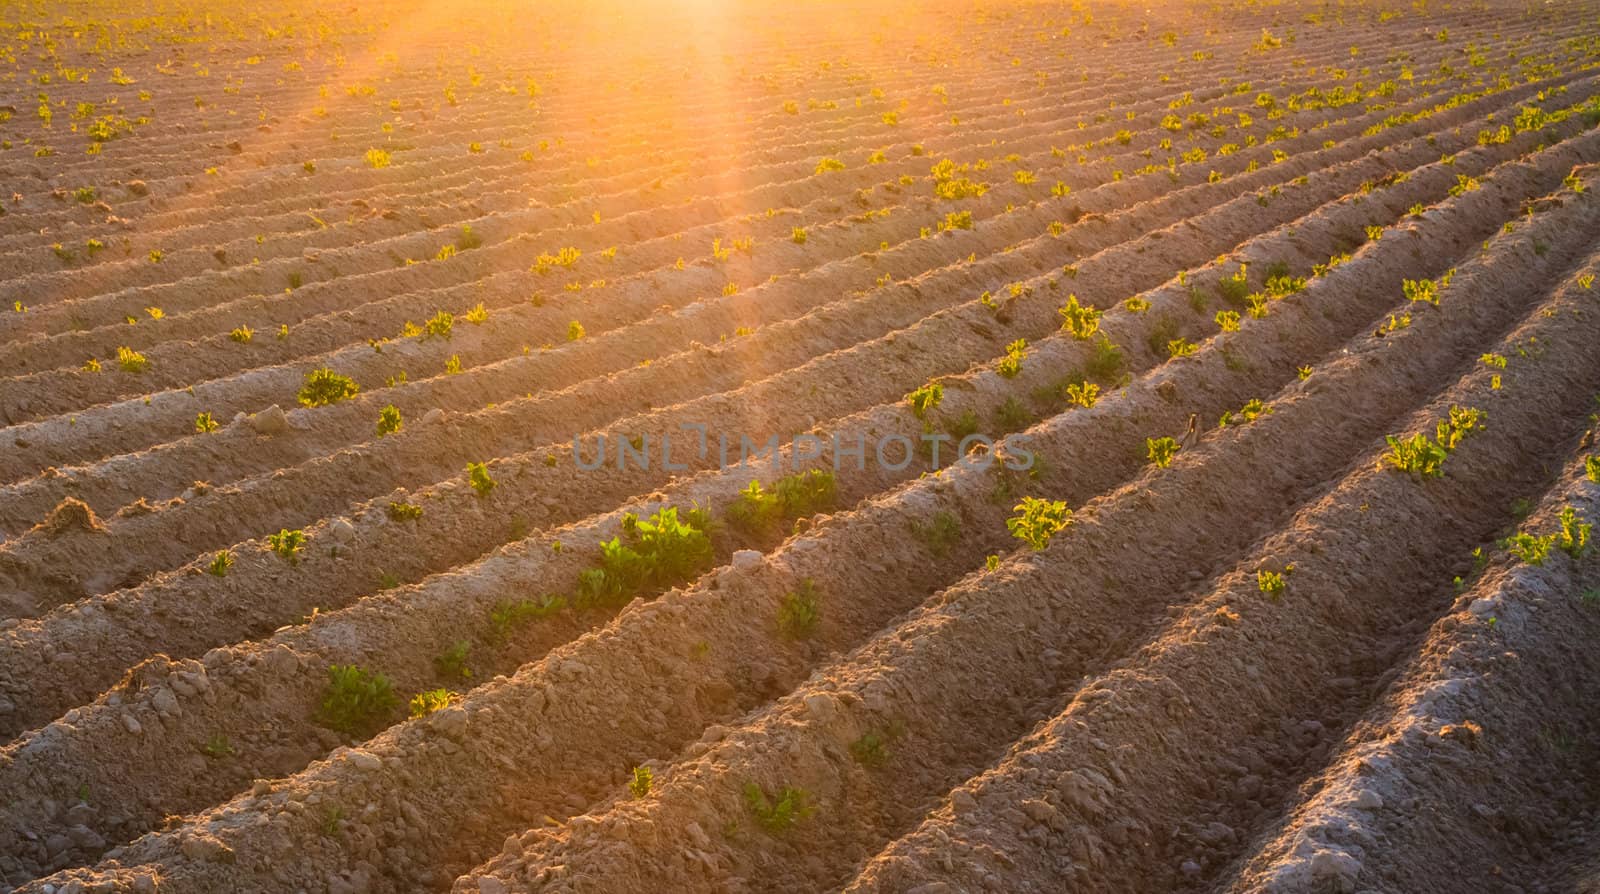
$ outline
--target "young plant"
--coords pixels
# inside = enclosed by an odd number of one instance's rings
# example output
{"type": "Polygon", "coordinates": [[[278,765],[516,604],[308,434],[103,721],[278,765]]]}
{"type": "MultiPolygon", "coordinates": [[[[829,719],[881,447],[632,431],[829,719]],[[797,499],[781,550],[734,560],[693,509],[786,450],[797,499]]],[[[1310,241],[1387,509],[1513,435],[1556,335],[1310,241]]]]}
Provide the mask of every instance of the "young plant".
{"type": "Polygon", "coordinates": [[[1471,433],[1481,429],[1484,417],[1483,412],[1477,408],[1453,406],[1449,409],[1447,417],[1436,425],[1436,441],[1448,451],[1453,451],[1471,433]]]}
{"type": "Polygon", "coordinates": [[[1198,351],[1199,346],[1188,341],[1184,338],[1180,337],[1167,342],[1166,349],[1169,356],[1174,359],[1192,355],[1198,351]]]}
{"type": "Polygon", "coordinates": [[[1506,540],[1504,545],[1507,550],[1523,562],[1537,566],[1543,565],[1556,541],[1558,535],[1552,534],[1541,537],[1522,532],[1518,532],[1506,540]]]}
{"type": "Polygon", "coordinates": [[[942,511],[935,514],[926,522],[915,520],[910,523],[911,531],[935,557],[942,557],[948,553],[949,548],[959,540],[961,527],[959,519],[952,512],[942,511]]]}
{"type": "Polygon", "coordinates": [[[940,403],[944,395],[943,384],[936,382],[932,382],[906,395],[913,413],[918,419],[925,419],[928,411],[937,407],[940,403]]]}
{"type": "Polygon", "coordinates": [[[398,408],[392,405],[388,405],[380,410],[379,419],[376,426],[376,435],[380,437],[397,432],[402,428],[403,422],[401,414],[398,408]]]}
{"type": "Polygon", "coordinates": [[[1069,406],[1078,406],[1084,408],[1092,408],[1097,401],[1101,389],[1099,385],[1086,381],[1067,383],[1064,389],[1064,394],[1069,406]]]}
{"type": "Polygon", "coordinates": [[[452,695],[449,690],[441,688],[420,692],[409,701],[409,716],[413,718],[423,717],[449,706],[452,700],[452,695]]]}
{"type": "Polygon", "coordinates": [[[436,671],[440,677],[451,680],[471,680],[473,673],[468,664],[471,641],[458,639],[433,660],[436,671]]]}
{"type": "Polygon", "coordinates": [[[491,476],[483,462],[468,463],[466,468],[470,484],[480,497],[487,497],[497,484],[491,476]]]}
{"type": "Polygon", "coordinates": [[[398,522],[417,520],[422,517],[423,510],[420,505],[410,503],[391,501],[386,508],[386,513],[391,520],[398,522]]]}
{"type": "Polygon", "coordinates": [[[764,490],[758,480],[753,480],[740,493],[739,498],[728,507],[725,516],[729,525],[747,534],[761,536],[771,534],[782,520],[804,517],[831,510],[836,502],[836,479],[834,473],[825,469],[811,469],[778,479],[771,491],[764,490]]]}
{"type": "Polygon", "coordinates": [[[1257,581],[1259,590],[1267,595],[1272,601],[1279,601],[1286,589],[1286,573],[1275,572],[1267,569],[1260,569],[1257,573],[1257,581]]]}
{"type": "Polygon", "coordinates": [[[629,513],[623,517],[623,535],[602,543],[599,565],[580,573],[575,601],[581,607],[615,607],[647,592],[683,583],[711,566],[713,562],[713,549],[704,528],[710,521],[704,511],[692,510],[681,520],[676,507],[664,507],[644,521],[629,513]]]}
{"type": "Polygon", "coordinates": [[[627,785],[630,795],[636,800],[645,798],[650,794],[653,782],[653,772],[648,766],[636,766],[632,772],[632,778],[627,785]]]}
{"type": "Polygon", "coordinates": [[[441,310],[425,322],[419,333],[421,340],[427,340],[433,338],[440,338],[449,339],[452,335],[454,319],[454,315],[446,311],[441,310]]]}
{"type": "Polygon", "coordinates": [[[1043,551],[1055,534],[1070,524],[1072,513],[1064,501],[1054,501],[1033,497],[1025,497],[1012,508],[1019,514],[1007,520],[1006,524],[1009,532],[1018,539],[1026,543],[1035,551],[1043,551]]]}
{"type": "Polygon", "coordinates": [[[1014,378],[1020,373],[1026,354],[1027,343],[1025,339],[1017,339],[1006,346],[1006,355],[997,363],[997,371],[1003,378],[1014,378]]]}
{"type": "Polygon", "coordinates": [[[1122,369],[1123,363],[1123,355],[1121,349],[1102,334],[1094,342],[1090,358],[1085,362],[1084,371],[1089,378],[1104,383],[1112,383],[1122,369]]]}
{"type": "Polygon", "coordinates": [[[786,594],[780,603],[777,617],[778,631],[785,638],[795,640],[809,639],[815,632],[820,622],[820,595],[809,578],[801,581],[796,589],[786,594]]]}
{"type": "Polygon", "coordinates": [[[1432,280],[1415,280],[1403,279],[1402,284],[1403,296],[1412,303],[1421,302],[1437,306],[1440,302],[1438,284],[1432,280]]]}
{"type": "Polygon", "coordinates": [[[1008,398],[995,412],[994,417],[1001,431],[1006,432],[1020,431],[1026,428],[1033,422],[1034,416],[1020,400],[1013,396],[1008,398]]]}
{"type": "Polygon", "coordinates": [[[1267,406],[1259,399],[1251,399],[1237,412],[1224,414],[1221,419],[1220,426],[1247,424],[1253,422],[1261,416],[1272,413],[1272,408],[1267,406]]]}
{"type": "Polygon", "coordinates": [[[1235,274],[1222,278],[1218,283],[1218,290],[1223,299],[1236,306],[1244,304],[1249,291],[1248,264],[1241,264],[1235,274]]]}
{"type": "Polygon", "coordinates": [[[1391,435],[1386,438],[1389,449],[1383,456],[1383,462],[1419,479],[1429,477],[1443,477],[1443,462],[1448,455],[1448,451],[1423,434],[1419,433],[1404,439],[1391,435]]]}
{"type": "Polygon", "coordinates": [[[292,565],[298,564],[301,551],[306,541],[305,533],[301,530],[282,529],[278,532],[267,536],[267,541],[270,549],[292,565]]]}
{"type": "Polygon", "coordinates": [[[551,616],[565,608],[568,603],[565,597],[554,595],[546,595],[538,599],[527,599],[504,601],[496,604],[490,611],[491,638],[498,642],[503,642],[509,638],[512,632],[525,626],[533,621],[551,616]]]}
{"type": "Polygon", "coordinates": [[[1089,340],[1098,330],[1103,312],[1089,305],[1081,304],[1075,294],[1070,294],[1067,303],[1057,311],[1063,319],[1062,329],[1068,332],[1075,338],[1081,340],[1089,340]]]}
{"type": "Polygon", "coordinates": [[[902,734],[902,729],[896,724],[891,724],[886,730],[869,730],[853,741],[849,747],[852,757],[859,763],[868,768],[882,767],[890,757],[889,743],[902,734]]]}
{"type": "Polygon", "coordinates": [[[316,715],[317,722],[332,729],[349,734],[362,734],[380,726],[398,702],[388,678],[382,674],[369,671],[354,665],[331,665],[328,670],[329,680],[324,690],[316,715]]]}
{"type": "Polygon", "coordinates": [[[213,432],[220,428],[220,424],[216,421],[210,412],[202,412],[197,415],[195,423],[195,429],[197,433],[208,433],[213,432]]]}
{"type": "Polygon", "coordinates": [[[329,368],[324,367],[314,370],[306,375],[305,383],[297,395],[299,404],[312,408],[330,405],[352,397],[358,393],[359,387],[352,379],[338,374],[329,368]]]}
{"type": "Polygon", "coordinates": [[[118,347],[116,357],[119,368],[128,373],[137,374],[146,371],[151,364],[144,355],[127,347],[118,347]]]}
{"type": "Polygon", "coordinates": [[[807,803],[810,795],[801,788],[784,786],[775,798],[770,797],[758,784],[749,781],[743,789],[747,806],[761,827],[769,833],[776,834],[786,832],[799,822],[810,816],[815,810],[807,803]]]}
{"type": "Polygon", "coordinates": [[[1147,458],[1158,468],[1167,468],[1181,447],[1176,440],[1170,437],[1162,437],[1160,438],[1146,438],[1147,458]]]}
{"type": "Polygon", "coordinates": [[[1569,506],[1563,508],[1559,514],[1560,532],[1557,536],[1557,545],[1570,556],[1575,559],[1580,557],[1588,548],[1592,524],[1578,521],[1576,510],[1569,506]]]}
{"type": "Polygon", "coordinates": [[[1485,414],[1477,408],[1452,406],[1446,418],[1436,425],[1435,437],[1431,439],[1421,432],[1406,439],[1387,435],[1388,450],[1382,458],[1382,463],[1408,473],[1419,479],[1443,476],[1443,462],[1467,436],[1482,427],[1485,414]]]}
{"type": "Polygon", "coordinates": [[[215,554],[207,568],[207,572],[217,577],[225,577],[235,561],[232,555],[228,550],[222,550],[215,554]]]}

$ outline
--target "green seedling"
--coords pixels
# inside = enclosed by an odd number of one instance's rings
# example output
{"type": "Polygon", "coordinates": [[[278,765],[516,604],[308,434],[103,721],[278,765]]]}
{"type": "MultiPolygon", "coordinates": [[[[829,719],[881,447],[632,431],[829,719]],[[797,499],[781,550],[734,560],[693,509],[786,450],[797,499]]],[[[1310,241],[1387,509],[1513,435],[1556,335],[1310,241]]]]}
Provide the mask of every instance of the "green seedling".
{"type": "Polygon", "coordinates": [[[1019,514],[1006,521],[1008,531],[1036,552],[1045,549],[1052,537],[1071,523],[1072,513],[1064,501],[1054,501],[1033,497],[1025,497],[1012,508],[1019,514]]]}
{"type": "Polygon", "coordinates": [[[785,638],[795,640],[808,639],[814,634],[820,622],[820,595],[810,579],[803,579],[796,589],[787,593],[780,602],[777,619],[779,634],[785,638]]]}
{"type": "Polygon", "coordinates": [[[352,665],[331,665],[328,670],[329,679],[322,696],[316,716],[318,722],[334,730],[351,734],[359,734],[370,731],[381,724],[398,703],[390,682],[386,676],[352,665]]]}

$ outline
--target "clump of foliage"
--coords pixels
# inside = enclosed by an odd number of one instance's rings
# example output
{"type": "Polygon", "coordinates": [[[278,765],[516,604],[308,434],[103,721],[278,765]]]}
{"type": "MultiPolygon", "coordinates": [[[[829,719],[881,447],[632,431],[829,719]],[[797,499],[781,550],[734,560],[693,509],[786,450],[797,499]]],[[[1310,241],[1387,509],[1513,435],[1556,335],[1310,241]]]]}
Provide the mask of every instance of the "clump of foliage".
{"type": "Polygon", "coordinates": [[[1077,382],[1070,382],[1065,385],[1063,393],[1069,406],[1076,406],[1084,408],[1090,408],[1094,406],[1098,399],[1101,390],[1098,384],[1086,380],[1077,382]]]}
{"type": "Polygon", "coordinates": [[[1573,507],[1563,507],[1559,515],[1560,532],[1557,536],[1557,545],[1576,560],[1588,548],[1592,524],[1578,521],[1576,511],[1573,507]]]}
{"type": "Polygon", "coordinates": [[[304,384],[297,396],[299,403],[307,407],[314,408],[333,404],[354,396],[359,392],[359,386],[350,378],[339,374],[325,367],[314,370],[307,374],[304,384]]]}
{"type": "Polygon", "coordinates": [[[801,640],[810,638],[815,632],[820,622],[821,612],[821,598],[812,580],[808,578],[801,581],[795,590],[788,592],[780,602],[777,618],[778,629],[781,636],[788,639],[801,640]]]}
{"type": "Polygon", "coordinates": [[[489,473],[485,463],[475,462],[467,465],[466,470],[468,474],[469,482],[473,488],[480,497],[486,497],[495,487],[496,483],[489,473]]]}
{"type": "Polygon", "coordinates": [[[1393,467],[1419,478],[1443,476],[1443,463],[1449,452],[1428,438],[1425,434],[1419,433],[1406,439],[1391,435],[1386,437],[1389,448],[1382,459],[1393,467]]]}
{"type": "Polygon", "coordinates": [[[1241,264],[1238,270],[1233,274],[1219,280],[1217,288],[1219,293],[1224,300],[1236,306],[1244,304],[1246,298],[1249,293],[1248,264],[1241,264]]]}
{"type": "Polygon", "coordinates": [[[1257,581],[1259,590],[1267,595],[1274,601],[1280,599],[1286,589],[1286,577],[1287,571],[1282,573],[1260,568],[1257,573],[1257,581]]]}
{"type": "Polygon", "coordinates": [[[942,511],[934,514],[928,521],[913,520],[910,525],[911,531],[928,549],[935,556],[942,557],[948,553],[949,548],[960,539],[961,527],[959,519],[952,512],[942,511]]]}
{"type": "Polygon", "coordinates": [[[443,687],[418,693],[409,702],[409,716],[413,718],[423,717],[449,706],[453,699],[452,693],[443,687]]]}
{"type": "Polygon", "coordinates": [[[1543,565],[1556,541],[1556,535],[1535,536],[1525,532],[1518,532],[1506,540],[1504,545],[1508,551],[1522,561],[1535,566],[1543,565]]]}
{"type": "Polygon", "coordinates": [[[786,832],[799,822],[812,815],[815,809],[808,804],[809,794],[798,787],[784,786],[775,798],[771,797],[755,782],[746,783],[743,791],[747,806],[761,827],[769,833],[776,834],[786,832]]]}
{"type": "Polygon", "coordinates": [[[403,425],[402,415],[399,409],[392,405],[388,405],[381,409],[376,427],[376,435],[380,437],[400,431],[403,425]]]}
{"type": "Polygon", "coordinates": [[[865,767],[874,768],[884,765],[890,757],[889,744],[904,731],[896,722],[886,729],[866,731],[849,745],[849,749],[853,758],[865,767]]]}
{"type": "Polygon", "coordinates": [[[215,554],[207,567],[207,572],[217,577],[224,577],[232,567],[234,559],[231,553],[227,550],[222,550],[215,554]]]}
{"type": "Polygon", "coordinates": [[[1098,330],[1103,312],[1089,305],[1081,304],[1075,294],[1069,294],[1068,302],[1057,311],[1063,319],[1062,329],[1068,332],[1075,338],[1081,340],[1089,340],[1098,330]]]}
{"type": "Polygon", "coordinates": [[[632,772],[632,778],[627,785],[630,795],[635,799],[643,799],[650,794],[653,783],[653,772],[648,766],[636,766],[632,772]]]}
{"type": "Polygon", "coordinates": [[[1167,468],[1181,447],[1176,440],[1170,437],[1146,438],[1147,452],[1147,458],[1158,468],[1167,468]]]}
{"type": "Polygon", "coordinates": [[[328,670],[329,680],[324,690],[316,716],[318,722],[332,729],[350,734],[357,734],[372,730],[396,707],[398,700],[387,677],[354,665],[331,665],[328,670]]]}
{"type": "Polygon", "coordinates": [[[646,592],[676,585],[690,579],[711,566],[714,553],[705,528],[709,521],[702,512],[692,511],[682,520],[676,507],[663,507],[650,517],[642,520],[631,514],[623,517],[623,534],[601,544],[600,563],[579,575],[576,602],[580,607],[596,606],[611,607],[621,605],[646,592]]]}
{"type": "Polygon", "coordinates": [[[422,339],[426,340],[430,338],[450,338],[453,330],[454,315],[446,311],[440,310],[425,322],[420,333],[422,339]]]}
{"type": "Polygon", "coordinates": [[[1400,470],[1419,478],[1442,477],[1444,461],[1470,433],[1481,429],[1484,415],[1480,409],[1451,406],[1447,417],[1436,425],[1435,437],[1431,438],[1421,432],[1408,438],[1387,435],[1389,450],[1383,455],[1382,462],[1386,465],[1400,470]]]}
{"type": "Polygon", "coordinates": [[[456,640],[433,660],[437,674],[443,678],[451,680],[469,680],[474,675],[468,663],[471,644],[469,640],[456,640]]]}
{"type": "Polygon", "coordinates": [[[399,522],[404,521],[413,521],[422,517],[423,510],[420,505],[405,502],[391,501],[386,508],[386,513],[391,520],[399,522]]]}
{"type": "Polygon", "coordinates": [[[307,538],[301,529],[281,529],[278,533],[268,534],[267,540],[270,549],[291,564],[298,564],[300,554],[307,538]]]}
{"type": "Polygon", "coordinates": [[[1020,374],[1022,367],[1022,363],[1026,356],[1027,343],[1025,339],[1017,339],[1006,346],[1006,355],[998,361],[996,370],[1000,376],[1007,378],[1013,378],[1020,374]]]}
{"type": "Polygon", "coordinates": [[[537,257],[533,266],[533,271],[542,275],[548,273],[556,267],[567,269],[574,267],[582,255],[581,251],[575,247],[563,247],[556,254],[542,253],[537,257]]]}
{"type": "Polygon", "coordinates": [[[1273,411],[1259,399],[1250,399],[1238,412],[1224,413],[1220,421],[1219,426],[1249,424],[1263,415],[1269,414],[1273,411]]]}
{"type": "Polygon", "coordinates": [[[1437,282],[1430,280],[1415,280],[1403,279],[1402,284],[1402,290],[1405,298],[1411,302],[1421,302],[1437,306],[1440,301],[1437,282]]]}
{"type": "Polygon", "coordinates": [[[907,395],[907,399],[914,415],[919,419],[925,419],[928,411],[938,407],[944,397],[944,389],[942,383],[932,382],[919,388],[907,395]]]}
{"type": "Polygon", "coordinates": [[[126,372],[136,374],[146,371],[150,365],[149,360],[142,354],[127,347],[118,347],[116,356],[119,368],[126,372]]]}
{"type": "Polygon", "coordinates": [[[1055,534],[1070,524],[1072,513],[1064,501],[1054,501],[1033,497],[1025,497],[1012,508],[1019,514],[1007,520],[1007,528],[1012,535],[1026,543],[1035,551],[1042,551],[1055,534]]]}
{"type": "Polygon", "coordinates": [[[565,597],[557,595],[546,595],[537,599],[508,600],[497,603],[490,611],[491,637],[497,641],[506,641],[512,632],[525,626],[533,621],[548,617],[566,608],[568,603],[565,597]]]}
{"type": "Polygon", "coordinates": [[[804,517],[830,510],[834,507],[837,494],[836,478],[833,472],[825,469],[811,469],[783,477],[777,481],[771,491],[764,490],[759,482],[753,479],[726,511],[725,518],[731,527],[752,535],[770,534],[782,520],[804,517]]]}
{"type": "Polygon", "coordinates": [[[195,423],[195,429],[197,433],[208,433],[216,431],[220,426],[209,411],[198,413],[195,423]]]}

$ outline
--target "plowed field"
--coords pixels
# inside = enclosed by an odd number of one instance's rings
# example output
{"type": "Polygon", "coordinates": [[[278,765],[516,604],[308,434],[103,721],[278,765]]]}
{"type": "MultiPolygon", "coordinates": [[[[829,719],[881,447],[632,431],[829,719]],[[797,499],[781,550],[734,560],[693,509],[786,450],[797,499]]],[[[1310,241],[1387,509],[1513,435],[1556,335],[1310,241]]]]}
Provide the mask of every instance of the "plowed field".
{"type": "Polygon", "coordinates": [[[1544,892],[1600,890],[1600,553],[1589,544],[1600,496],[1600,9],[1592,0],[1134,5],[1044,2],[432,4],[77,2],[0,5],[0,892],[329,892],[1544,892]]]}

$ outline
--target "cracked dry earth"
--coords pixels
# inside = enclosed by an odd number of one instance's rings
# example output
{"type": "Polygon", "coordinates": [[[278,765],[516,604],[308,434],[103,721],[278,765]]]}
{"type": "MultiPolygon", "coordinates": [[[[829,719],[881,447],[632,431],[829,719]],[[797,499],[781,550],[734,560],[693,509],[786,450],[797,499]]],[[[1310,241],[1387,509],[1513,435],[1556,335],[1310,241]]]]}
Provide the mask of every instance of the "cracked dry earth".
{"type": "Polygon", "coordinates": [[[0,213],[0,892],[185,892],[1523,892],[1599,891],[1600,555],[1589,544],[1600,488],[1600,9],[1591,0],[1132,5],[1034,2],[454,4],[165,3],[145,6],[1,4],[0,213]],[[744,464],[692,446],[700,432],[779,448],[744,464]]]}

